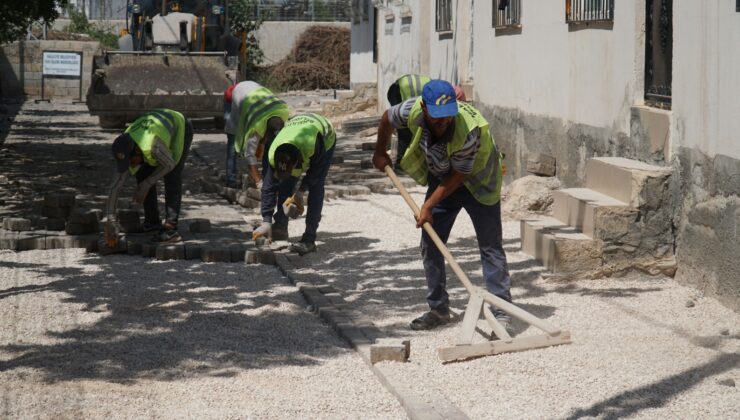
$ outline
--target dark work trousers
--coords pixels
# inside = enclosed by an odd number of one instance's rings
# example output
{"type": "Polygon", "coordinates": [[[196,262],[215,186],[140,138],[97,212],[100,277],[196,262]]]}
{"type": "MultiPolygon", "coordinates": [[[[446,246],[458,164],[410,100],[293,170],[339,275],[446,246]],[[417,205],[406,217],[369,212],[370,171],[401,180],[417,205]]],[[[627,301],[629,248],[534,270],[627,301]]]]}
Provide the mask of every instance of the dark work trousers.
{"type": "MultiPolygon", "coordinates": [[[[176,166],[168,173],[164,176],[165,196],[165,222],[177,227],[181,205],[182,193],[182,173],[189,151],[193,138],[193,130],[192,123],[186,119],[184,141],[182,156],[176,166]]],[[[155,183],[150,189],[144,201],[143,205],[145,213],[145,220],[149,223],[160,223],[160,218],[157,201],[157,188],[155,183]]],[[[155,171],[156,167],[151,166],[144,163],[136,174],[137,183],[140,183],[155,171]]]]}
{"type": "MultiPolygon", "coordinates": [[[[432,209],[433,227],[441,239],[446,244],[457,216],[461,209],[465,209],[472,221],[478,242],[486,288],[491,293],[511,303],[510,287],[511,283],[505,252],[502,245],[502,226],[500,208],[500,202],[493,205],[485,205],[476,200],[464,185],[460,185],[458,189],[432,209]]],[[[422,230],[421,249],[428,290],[427,299],[430,308],[444,313],[449,311],[449,301],[446,285],[445,260],[443,256],[426,232],[422,230]]],[[[439,180],[430,175],[426,199],[428,199],[439,184],[439,180]]]]}
{"type": "MultiPolygon", "coordinates": [[[[235,141],[235,134],[226,133],[227,139],[226,162],[226,170],[227,186],[229,187],[236,188],[237,182],[236,175],[237,177],[237,154],[234,147],[235,141]]],[[[231,102],[224,102],[224,120],[228,121],[230,117],[231,107],[231,102]]]]}
{"type": "MultiPolygon", "coordinates": [[[[325,182],[332,160],[336,143],[328,150],[324,150],[323,138],[318,135],[316,151],[311,159],[307,172],[302,182],[303,186],[308,192],[308,197],[306,215],[306,227],[301,242],[315,242],[316,234],[321,218],[325,192],[325,182]]],[[[299,177],[292,177],[280,183],[275,177],[273,169],[264,157],[263,162],[263,183],[261,195],[261,213],[264,222],[274,220],[274,226],[278,227],[287,228],[289,219],[283,212],[282,203],[294,193],[299,177]]]]}

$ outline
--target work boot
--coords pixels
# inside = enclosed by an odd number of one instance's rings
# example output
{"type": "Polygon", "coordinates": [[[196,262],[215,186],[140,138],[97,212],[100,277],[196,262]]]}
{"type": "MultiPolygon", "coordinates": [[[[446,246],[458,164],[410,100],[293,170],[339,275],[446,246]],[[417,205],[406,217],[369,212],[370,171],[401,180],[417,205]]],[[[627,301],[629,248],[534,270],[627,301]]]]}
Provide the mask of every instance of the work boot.
{"type": "Polygon", "coordinates": [[[165,243],[174,243],[182,241],[182,237],[181,236],[176,229],[163,227],[152,239],[152,242],[165,243]]]}
{"type": "Polygon", "coordinates": [[[317,248],[314,242],[307,242],[299,241],[301,242],[296,242],[290,245],[290,251],[298,253],[301,256],[311,252],[315,252],[317,248]]]}
{"type": "MultiPolygon", "coordinates": [[[[497,310],[492,310],[494,317],[504,328],[509,335],[509,336],[513,337],[515,333],[514,332],[511,322],[511,317],[503,311],[496,309],[497,310]]],[[[492,330],[490,339],[493,340],[500,339],[492,330]]]]}
{"type": "Polygon", "coordinates": [[[444,311],[432,309],[421,316],[413,320],[410,324],[410,328],[413,330],[430,330],[442,325],[447,324],[451,319],[449,311],[444,311]]]}
{"type": "Polygon", "coordinates": [[[272,224],[271,233],[271,237],[273,241],[275,241],[288,240],[289,236],[288,234],[288,230],[287,226],[273,225],[272,224]]]}

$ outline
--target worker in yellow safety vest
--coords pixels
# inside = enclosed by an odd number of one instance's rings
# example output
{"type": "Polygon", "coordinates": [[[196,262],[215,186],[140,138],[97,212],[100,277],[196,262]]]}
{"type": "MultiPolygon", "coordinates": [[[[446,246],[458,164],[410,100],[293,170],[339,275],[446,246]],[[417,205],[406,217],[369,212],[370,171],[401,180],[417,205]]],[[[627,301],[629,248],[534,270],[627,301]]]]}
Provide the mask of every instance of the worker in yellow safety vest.
{"type": "Polygon", "coordinates": [[[116,208],[118,196],[126,179],[129,174],[135,175],[138,186],[133,197],[134,202],[144,204],[145,220],[141,227],[144,232],[159,231],[153,239],[159,242],[176,242],[182,239],[177,230],[182,196],[182,172],[193,138],[193,126],[181,113],[167,109],[158,109],[147,113],[136,120],[120,135],[113,141],[112,150],[116,163],[116,176],[109,190],[106,210],[107,214],[106,239],[110,241],[116,232],[116,208]],[[161,224],[157,201],[156,182],[164,178],[165,196],[165,222],[161,224]]]}
{"type": "MultiPolygon", "coordinates": [[[[392,107],[406,100],[420,96],[424,86],[430,79],[429,77],[415,74],[405,74],[396,80],[389,88],[387,92],[387,99],[392,107]]],[[[411,132],[406,128],[398,128],[397,135],[396,169],[400,169],[399,163],[411,141],[411,132]]]]}
{"type": "MultiPolygon", "coordinates": [[[[465,209],[472,221],[479,247],[486,287],[489,292],[507,301],[511,302],[510,281],[505,252],[502,246],[502,228],[500,208],[500,195],[502,178],[501,165],[502,157],[490,133],[488,123],[477,109],[467,103],[456,101],[456,91],[451,84],[442,80],[431,80],[424,86],[421,96],[409,99],[388,109],[381,118],[373,161],[374,166],[382,171],[392,163],[385,149],[395,128],[408,128],[413,135],[411,143],[400,164],[403,170],[421,185],[429,185],[417,222],[417,228],[429,222],[445,243],[460,210],[465,209]]],[[[449,321],[450,317],[444,258],[426,232],[422,231],[421,248],[427,284],[427,301],[431,309],[410,323],[412,329],[432,329],[449,321]]],[[[498,308],[492,308],[495,317],[509,330],[510,317],[498,308]]]]}

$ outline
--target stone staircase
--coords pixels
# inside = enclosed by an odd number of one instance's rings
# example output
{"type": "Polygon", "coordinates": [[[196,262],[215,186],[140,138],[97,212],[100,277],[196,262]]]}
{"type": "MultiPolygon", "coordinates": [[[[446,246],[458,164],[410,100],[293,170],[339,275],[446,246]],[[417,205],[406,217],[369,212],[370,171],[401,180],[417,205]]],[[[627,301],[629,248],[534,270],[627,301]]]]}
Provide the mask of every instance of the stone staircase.
{"type": "Polygon", "coordinates": [[[596,278],[618,274],[634,269],[653,274],[673,275],[675,271],[674,240],[672,225],[673,200],[669,184],[671,169],[623,158],[602,157],[590,159],[586,165],[585,188],[574,188],[562,189],[554,192],[553,217],[521,220],[522,250],[536,259],[557,277],[572,278],[596,278]]]}

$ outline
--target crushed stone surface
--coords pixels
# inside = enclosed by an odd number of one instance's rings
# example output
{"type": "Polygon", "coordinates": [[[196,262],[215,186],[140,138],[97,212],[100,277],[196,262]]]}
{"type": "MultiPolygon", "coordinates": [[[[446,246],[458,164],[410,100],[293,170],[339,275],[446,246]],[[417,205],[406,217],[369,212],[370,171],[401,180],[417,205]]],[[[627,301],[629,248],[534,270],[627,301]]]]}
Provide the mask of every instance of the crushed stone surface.
{"type": "Polygon", "coordinates": [[[101,257],[75,249],[0,253],[0,390],[0,412],[3,418],[405,418],[405,414],[396,399],[381,386],[362,359],[313,314],[306,311],[306,303],[275,267],[178,261],[158,262],[131,256],[101,257]]]}

